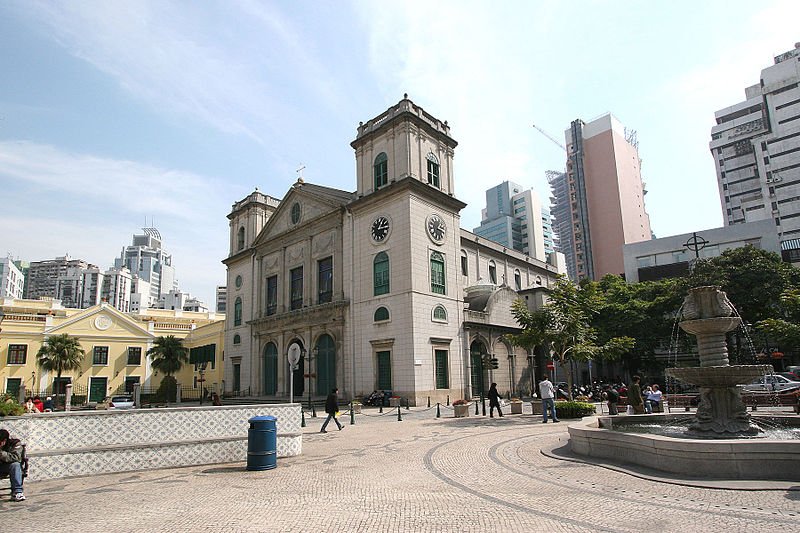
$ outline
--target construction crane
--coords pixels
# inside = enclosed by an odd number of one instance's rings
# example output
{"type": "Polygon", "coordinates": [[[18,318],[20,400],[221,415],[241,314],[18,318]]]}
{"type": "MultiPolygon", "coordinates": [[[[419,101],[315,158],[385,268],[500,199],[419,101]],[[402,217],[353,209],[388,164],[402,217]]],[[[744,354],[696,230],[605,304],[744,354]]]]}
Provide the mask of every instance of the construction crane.
{"type": "Polygon", "coordinates": [[[537,126],[536,124],[532,124],[532,126],[536,129],[544,136],[552,142],[558,146],[565,152],[567,152],[567,151],[566,147],[562,144],[555,138],[550,135],[545,131],[537,126]]]}

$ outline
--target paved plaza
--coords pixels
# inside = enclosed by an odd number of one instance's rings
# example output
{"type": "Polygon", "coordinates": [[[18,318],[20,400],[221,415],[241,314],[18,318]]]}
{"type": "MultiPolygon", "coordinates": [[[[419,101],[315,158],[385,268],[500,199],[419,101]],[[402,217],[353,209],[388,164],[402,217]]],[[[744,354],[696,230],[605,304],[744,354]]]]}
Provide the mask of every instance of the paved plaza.
{"type": "Polygon", "coordinates": [[[772,490],[726,490],[690,487],[658,482],[595,466],[550,458],[539,451],[567,440],[567,422],[543,425],[539,417],[512,415],[491,419],[487,417],[452,418],[452,411],[443,409],[441,420],[434,417],[435,409],[401,410],[404,421],[397,421],[396,410],[378,418],[376,410],[356,417],[356,426],[343,416],[344,431],[330,425],[327,434],[318,433],[323,418],[311,419],[305,430],[302,456],[279,459],[276,470],[247,473],[243,463],[118,474],[30,483],[25,486],[26,503],[9,503],[5,483],[0,511],[0,529],[4,532],[47,531],[190,531],[214,529],[218,531],[412,531],[419,532],[480,531],[633,531],[638,532],[707,531],[800,531],[800,491],[772,490]]]}

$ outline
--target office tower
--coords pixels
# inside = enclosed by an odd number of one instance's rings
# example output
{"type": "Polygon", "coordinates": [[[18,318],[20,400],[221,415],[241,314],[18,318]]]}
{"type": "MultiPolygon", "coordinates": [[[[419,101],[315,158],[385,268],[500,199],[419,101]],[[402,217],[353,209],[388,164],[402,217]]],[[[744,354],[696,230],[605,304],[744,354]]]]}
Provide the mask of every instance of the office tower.
{"type": "Polygon", "coordinates": [[[149,294],[141,293],[139,304],[143,308],[151,306],[157,302],[159,298],[173,290],[177,290],[178,286],[175,274],[175,269],[172,265],[172,256],[162,249],[162,237],[156,228],[143,228],[143,234],[133,236],[132,245],[123,249],[120,257],[115,259],[115,268],[125,267],[139,279],[149,284],[149,294]]]}
{"type": "Polygon", "coordinates": [[[624,274],[623,245],[652,239],[649,217],[645,209],[644,200],[645,191],[640,172],[640,162],[635,132],[629,131],[612,115],[606,114],[587,123],[577,118],[565,133],[567,145],[567,173],[548,172],[548,176],[554,200],[553,211],[560,240],[561,251],[566,255],[569,276],[576,281],[583,278],[598,279],[607,274],[624,274]]]}
{"type": "Polygon", "coordinates": [[[547,256],[555,252],[560,251],[558,233],[555,231],[554,218],[549,209],[545,206],[541,206],[541,216],[543,236],[544,251],[547,256]]]}
{"type": "Polygon", "coordinates": [[[716,125],[712,127],[710,149],[715,162],[720,198],[725,226],[765,219],[773,219],[785,260],[800,261],[800,86],[800,42],[793,49],[774,58],[774,64],[762,70],[759,83],[745,89],[745,100],[715,112],[716,125]]]}
{"type": "Polygon", "coordinates": [[[24,274],[10,257],[5,258],[0,258],[0,297],[20,299],[23,297],[24,289],[24,274]]]}
{"type": "Polygon", "coordinates": [[[545,241],[541,203],[536,192],[508,180],[486,191],[486,208],[482,210],[482,224],[474,229],[474,233],[542,261],[546,261],[545,241]]]}
{"type": "Polygon", "coordinates": [[[133,283],[131,271],[124,267],[115,268],[108,269],[103,275],[101,293],[101,298],[120,311],[127,312],[131,312],[131,299],[132,295],[131,291],[133,283]]]}
{"type": "Polygon", "coordinates": [[[216,304],[215,308],[217,313],[226,313],[227,290],[227,286],[216,286],[216,304]]]}

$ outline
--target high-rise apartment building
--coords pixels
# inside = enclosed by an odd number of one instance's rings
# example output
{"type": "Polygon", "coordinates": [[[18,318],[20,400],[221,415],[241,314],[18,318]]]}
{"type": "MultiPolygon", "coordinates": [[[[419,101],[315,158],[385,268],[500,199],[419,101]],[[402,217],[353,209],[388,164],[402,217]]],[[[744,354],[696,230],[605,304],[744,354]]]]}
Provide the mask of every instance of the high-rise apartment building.
{"type": "Polygon", "coordinates": [[[574,280],[586,278],[598,279],[607,274],[624,274],[623,244],[652,239],[649,217],[645,209],[644,200],[645,191],[641,176],[638,148],[634,132],[630,132],[612,115],[606,114],[587,123],[577,118],[565,133],[567,148],[567,173],[547,172],[554,201],[553,211],[560,240],[561,251],[565,254],[570,277],[574,280]]]}
{"type": "Polygon", "coordinates": [[[132,244],[122,250],[120,257],[115,259],[115,268],[126,267],[133,275],[149,284],[149,294],[141,293],[139,304],[142,308],[154,306],[160,298],[173,290],[178,290],[178,284],[175,275],[175,269],[172,265],[172,255],[167,253],[162,247],[162,237],[156,228],[143,228],[143,234],[133,236],[132,244]]]}
{"type": "Polygon", "coordinates": [[[555,252],[560,251],[558,234],[556,232],[554,226],[554,219],[549,209],[542,205],[541,208],[541,216],[543,235],[543,239],[545,255],[549,255],[555,252]]]}
{"type": "Polygon", "coordinates": [[[25,280],[23,272],[19,269],[11,258],[0,258],[0,297],[21,299],[23,296],[25,280]]]}
{"type": "MultiPolygon", "coordinates": [[[[486,191],[486,207],[482,211],[482,224],[474,229],[474,233],[542,261],[546,261],[547,255],[543,222],[543,211],[538,195],[531,189],[527,189],[513,182],[506,181],[486,191]]],[[[554,251],[552,245],[552,230],[550,236],[550,252],[554,251]]]]}
{"type": "Polygon", "coordinates": [[[227,286],[216,286],[216,304],[215,308],[217,313],[226,313],[227,291],[227,286]]]}
{"type": "Polygon", "coordinates": [[[91,268],[97,268],[96,266],[79,259],[72,259],[68,254],[51,260],[35,261],[30,263],[26,284],[25,299],[38,299],[42,297],[47,297],[61,299],[64,307],[80,307],[79,303],[83,289],[82,273],[91,268]]]}
{"type": "Polygon", "coordinates": [[[762,70],[759,83],[745,89],[746,100],[715,112],[716,125],[712,127],[710,147],[715,162],[720,198],[725,226],[765,219],[773,219],[785,260],[800,261],[800,42],[793,49],[774,58],[774,64],[762,70]]]}

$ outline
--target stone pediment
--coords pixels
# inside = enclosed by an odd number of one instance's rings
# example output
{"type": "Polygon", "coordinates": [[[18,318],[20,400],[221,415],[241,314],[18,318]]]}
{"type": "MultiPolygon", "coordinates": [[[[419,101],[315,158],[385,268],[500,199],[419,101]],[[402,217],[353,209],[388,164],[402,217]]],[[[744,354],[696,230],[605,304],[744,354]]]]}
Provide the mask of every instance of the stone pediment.
{"type": "Polygon", "coordinates": [[[136,321],[107,304],[101,304],[87,309],[54,326],[45,333],[51,335],[66,333],[75,337],[96,337],[128,339],[141,339],[143,343],[155,337],[136,321]]]}
{"type": "Polygon", "coordinates": [[[278,208],[266,224],[252,246],[258,246],[278,237],[304,227],[310,222],[339,209],[351,202],[355,197],[353,193],[340,190],[302,182],[298,182],[285,195],[278,208]]]}

